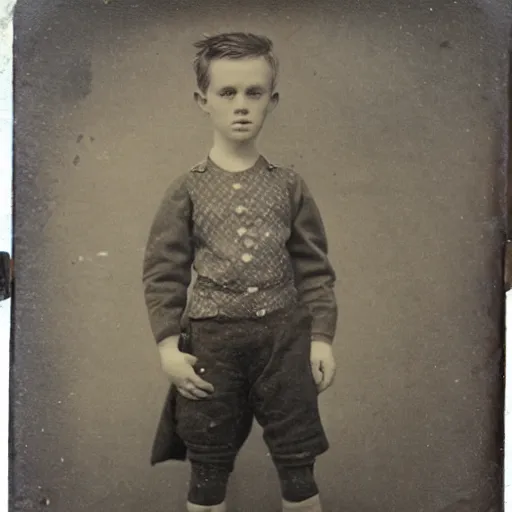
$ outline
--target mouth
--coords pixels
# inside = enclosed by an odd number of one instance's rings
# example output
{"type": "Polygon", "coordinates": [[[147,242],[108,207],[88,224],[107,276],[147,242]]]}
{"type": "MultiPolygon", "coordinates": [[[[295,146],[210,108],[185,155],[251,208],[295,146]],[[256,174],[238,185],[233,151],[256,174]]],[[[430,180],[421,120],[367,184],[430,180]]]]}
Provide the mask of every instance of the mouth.
{"type": "Polygon", "coordinates": [[[234,126],[246,126],[252,124],[251,121],[245,119],[241,119],[234,122],[233,123],[234,126]]]}

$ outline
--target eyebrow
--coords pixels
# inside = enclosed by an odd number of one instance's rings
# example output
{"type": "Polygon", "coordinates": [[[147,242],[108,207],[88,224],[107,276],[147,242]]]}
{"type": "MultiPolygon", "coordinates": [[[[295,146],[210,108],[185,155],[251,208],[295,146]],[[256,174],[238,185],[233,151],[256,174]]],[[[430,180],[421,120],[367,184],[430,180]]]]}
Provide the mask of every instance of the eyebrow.
{"type": "MultiPolygon", "coordinates": [[[[252,85],[248,87],[247,86],[246,91],[252,91],[250,92],[257,91],[264,91],[268,88],[262,85],[252,85]]],[[[228,85],[223,87],[222,86],[219,90],[220,92],[224,92],[234,90],[238,89],[237,88],[236,86],[228,85]]]]}
{"type": "Polygon", "coordinates": [[[263,91],[267,89],[267,88],[261,85],[254,85],[247,88],[248,91],[263,91]]]}

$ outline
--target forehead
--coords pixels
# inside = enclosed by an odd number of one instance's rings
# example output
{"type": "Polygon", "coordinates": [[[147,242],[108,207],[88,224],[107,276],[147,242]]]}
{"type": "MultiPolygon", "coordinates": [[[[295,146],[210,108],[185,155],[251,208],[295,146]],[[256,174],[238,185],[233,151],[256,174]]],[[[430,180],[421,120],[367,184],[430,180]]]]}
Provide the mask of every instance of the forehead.
{"type": "Polygon", "coordinates": [[[239,87],[260,86],[267,87],[272,79],[272,70],[270,65],[264,57],[249,57],[251,58],[232,59],[226,58],[213,60],[210,64],[209,74],[210,76],[210,87],[218,89],[226,86],[239,87]]]}

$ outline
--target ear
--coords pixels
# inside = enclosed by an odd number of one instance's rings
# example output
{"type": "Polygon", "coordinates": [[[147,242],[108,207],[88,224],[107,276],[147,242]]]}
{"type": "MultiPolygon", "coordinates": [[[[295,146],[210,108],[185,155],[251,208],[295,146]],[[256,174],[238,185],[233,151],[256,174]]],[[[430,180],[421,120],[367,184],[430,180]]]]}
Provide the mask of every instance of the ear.
{"type": "Polygon", "coordinates": [[[271,97],[270,100],[268,107],[268,112],[272,112],[277,106],[279,102],[280,97],[278,92],[274,92],[271,97]]]}
{"type": "Polygon", "coordinates": [[[194,92],[194,99],[195,101],[198,105],[204,112],[208,113],[207,106],[207,101],[206,97],[202,92],[198,91],[194,92]]]}

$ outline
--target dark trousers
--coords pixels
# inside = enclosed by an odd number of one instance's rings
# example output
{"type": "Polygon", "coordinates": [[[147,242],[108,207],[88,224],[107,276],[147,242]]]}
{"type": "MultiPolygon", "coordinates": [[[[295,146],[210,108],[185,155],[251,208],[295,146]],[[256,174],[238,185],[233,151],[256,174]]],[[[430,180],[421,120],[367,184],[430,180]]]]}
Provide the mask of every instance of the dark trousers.
{"type": "Polygon", "coordinates": [[[316,457],[327,450],[329,446],[319,415],[317,390],[310,366],[311,318],[303,307],[269,313],[265,317],[239,320],[220,318],[189,320],[189,351],[198,358],[196,367],[202,377],[214,385],[215,390],[211,397],[204,400],[194,401],[178,396],[176,407],[177,431],[187,448],[191,463],[228,465],[232,469],[236,456],[249,435],[255,417],[263,429],[263,436],[274,462],[280,466],[303,466],[314,461],[316,457]]]}

